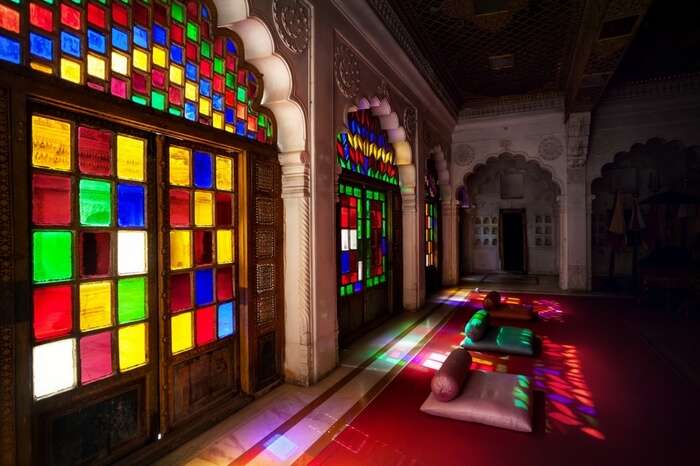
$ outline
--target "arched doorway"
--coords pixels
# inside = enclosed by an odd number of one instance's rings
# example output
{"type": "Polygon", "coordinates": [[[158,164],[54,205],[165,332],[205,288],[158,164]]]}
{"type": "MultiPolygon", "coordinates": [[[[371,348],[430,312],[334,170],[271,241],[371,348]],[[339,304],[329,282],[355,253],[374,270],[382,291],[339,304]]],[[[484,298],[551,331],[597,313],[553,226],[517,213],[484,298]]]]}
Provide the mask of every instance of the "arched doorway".
{"type": "Polygon", "coordinates": [[[558,275],[560,238],[558,198],[561,192],[559,185],[552,177],[551,173],[543,168],[535,161],[526,161],[524,156],[504,153],[496,157],[491,157],[485,163],[477,165],[472,172],[463,176],[468,204],[466,209],[462,209],[463,215],[460,231],[463,253],[462,260],[467,262],[462,269],[470,273],[501,273],[508,272],[553,275],[558,275]]]}

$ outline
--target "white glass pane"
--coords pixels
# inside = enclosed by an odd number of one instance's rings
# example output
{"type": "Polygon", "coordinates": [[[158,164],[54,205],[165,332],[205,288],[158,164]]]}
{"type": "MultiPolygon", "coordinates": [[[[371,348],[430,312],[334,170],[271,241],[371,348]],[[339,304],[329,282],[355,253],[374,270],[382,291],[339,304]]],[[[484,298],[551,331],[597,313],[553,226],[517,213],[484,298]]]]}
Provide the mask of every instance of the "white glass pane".
{"type": "Polygon", "coordinates": [[[146,262],[146,232],[140,231],[118,231],[118,274],[122,276],[126,275],[141,274],[146,273],[147,269],[146,262]]]}
{"type": "Polygon", "coordinates": [[[33,373],[34,397],[38,399],[56,394],[74,388],[76,384],[77,375],[76,366],[76,343],[74,338],[57,341],[34,347],[33,352],[33,373]]]}
{"type": "Polygon", "coordinates": [[[352,229],[351,231],[350,229],[350,249],[353,250],[357,250],[357,231],[356,229],[352,229]]]}
{"type": "Polygon", "coordinates": [[[358,281],[361,281],[363,278],[363,263],[362,261],[358,261],[358,281]]]}
{"type": "Polygon", "coordinates": [[[341,229],[341,250],[344,251],[348,251],[349,249],[349,230],[347,229],[341,229]]]}

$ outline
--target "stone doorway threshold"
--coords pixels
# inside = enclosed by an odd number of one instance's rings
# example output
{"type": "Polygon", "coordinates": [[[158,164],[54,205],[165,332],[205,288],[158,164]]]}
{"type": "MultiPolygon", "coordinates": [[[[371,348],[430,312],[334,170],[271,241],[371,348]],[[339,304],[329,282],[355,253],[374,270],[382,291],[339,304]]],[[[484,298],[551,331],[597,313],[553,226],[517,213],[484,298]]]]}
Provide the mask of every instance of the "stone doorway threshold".
{"type": "Polygon", "coordinates": [[[472,274],[462,277],[461,282],[465,285],[489,290],[494,289],[507,291],[524,292],[561,293],[558,283],[558,276],[552,275],[519,274],[501,273],[482,273],[480,274],[472,274]]]}

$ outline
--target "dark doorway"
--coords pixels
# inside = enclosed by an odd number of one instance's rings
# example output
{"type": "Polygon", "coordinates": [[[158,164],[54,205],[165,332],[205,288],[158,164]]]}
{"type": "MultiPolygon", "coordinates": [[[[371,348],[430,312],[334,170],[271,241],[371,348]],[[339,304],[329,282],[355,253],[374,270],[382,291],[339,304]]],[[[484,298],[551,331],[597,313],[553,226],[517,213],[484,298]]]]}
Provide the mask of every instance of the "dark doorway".
{"type": "Polygon", "coordinates": [[[511,272],[525,272],[525,209],[519,209],[517,210],[501,210],[501,219],[502,245],[501,249],[502,257],[503,270],[511,272]]]}

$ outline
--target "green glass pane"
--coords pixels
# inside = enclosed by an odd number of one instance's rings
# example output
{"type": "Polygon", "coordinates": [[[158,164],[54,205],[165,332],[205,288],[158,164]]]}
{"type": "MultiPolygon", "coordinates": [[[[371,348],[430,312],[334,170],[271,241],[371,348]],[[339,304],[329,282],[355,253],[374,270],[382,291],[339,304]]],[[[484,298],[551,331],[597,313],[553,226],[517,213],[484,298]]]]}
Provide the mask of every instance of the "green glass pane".
{"type": "Polygon", "coordinates": [[[227,71],[225,79],[226,83],[226,87],[231,88],[233,88],[235,85],[235,78],[233,74],[227,71]]]}
{"type": "Polygon", "coordinates": [[[239,86],[237,90],[237,100],[241,102],[246,102],[247,98],[247,90],[245,87],[239,86]]]}
{"type": "Polygon", "coordinates": [[[168,110],[170,114],[177,116],[182,116],[182,110],[178,108],[171,107],[170,106],[168,110]]]}
{"type": "Polygon", "coordinates": [[[188,21],[186,31],[187,38],[193,41],[194,42],[198,42],[199,38],[199,30],[198,26],[194,23],[190,21],[188,21]]]}
{"type": "Polygon", "coordinates": [[[68,280],[72,278],[72,233],[68,231],[37,231],[33,233],[33,280],[37,283],[44,283],[64,280],[68,280]]]}
{"type": "Polygon", "coordinates": [[[119,324],[123,324],[143,320],[146,316],[146,282],[145,277],[132,278],[119,280],[118,285],[118,318],[119,324]]]}
{"type": "Polygon", "coordinates": [[[212,58],[211,53],[211,43],[207,41],[202,41],[201,46],[200,52],[202,56],[210,59],[212,58]]]}
{"type": "Polygon", "coordinates": [[[137,95],[133,95],[131,99],[134,102],[141,105],[147,105],[148,103],[147,99],[145,97],[137,95]]]}
{"type": "Polygon", "coordinates": [[[163,111],[165,110],[166,102],[165,94],[161,92],[157,91],[152,91],[151,96],[151,104],[153,108],[163,111]]]}
{"type": "Polygon", "coordinates": [[[171,8],[171,17],[175,20],[179,22],[184,22],[185,11],[183,5],[179,3],[173,3],[172,7],[171,8]]]}
{"type": "Polygon", "coordinates": [[[264,128],[266,124],[266,120],[264,116],[264,115],[260,114],[258,118],[258,126],[264,128]]]}
{"type": "Polygon", "coordinates": [[[111,183],[102,181],[87,179],[81,179],[79,184],[80,218],[81,225],[90,226],[110,226],[111,222],[111,189],[111,183]]]}
{"type": "Polygon", "coordinates": [[[215,73],[220,74],[224,74],[224,61],[222,58],[216,57],[214,60],[214,69],[215,73]]]}

